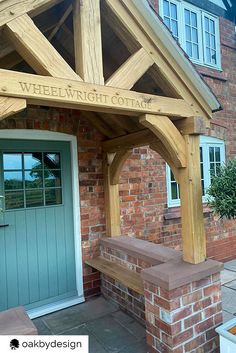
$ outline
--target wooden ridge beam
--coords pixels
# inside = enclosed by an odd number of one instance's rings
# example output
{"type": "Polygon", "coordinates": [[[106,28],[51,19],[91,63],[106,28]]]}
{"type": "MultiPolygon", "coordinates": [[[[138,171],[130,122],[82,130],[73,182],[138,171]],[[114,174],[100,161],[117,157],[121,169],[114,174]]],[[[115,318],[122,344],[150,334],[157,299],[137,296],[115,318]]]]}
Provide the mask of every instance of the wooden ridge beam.
{"type": "Polygon", "coordinates": [[[0,1],[0,28],[9,22],[24,14],[28,13],[32,17],[36,16],[37,15],[55,5],[63,1],[61,0],[16,0],[18,1],[12,0],[3,0],[5,1],[0,1]]]}
{"type": "Polygon", "coordinates": [[[61,77],[69,79],[80,80],[81,82],[81,79],[66,62],[35,25],[31,19],[27,14],[21,16],[6,24],[5,28],[4,30],[8,37],[13,43],[19,53],[32,68],[39,74],[44,75],[48,75],[56,77],[61,77]]]}
{"type": "Polygon", "coordinates": [[[159,116],[146,114],[140,118],[140,121],[143,125],[151,130],[163,144],[168,152],[174,164],[177,168],[181,168],[186,167],[186,153],[185,142],[183,137],[168,117],[163,116],[159,116]]]}
{"type": "Polygon", "coordinates": [[[100,0],[74,0],[74,6],[73,17],[74,35],[75,59],[76,71],[84,80],[86,82],[104,85],[102,52],[101,31],[100,6],[100,0]]]}
{"type": "Polygon", "coordinates": [[[125,89],[131,89],[135,84],[154,63],[152,59],[146,51],[142,47],[128,59],[125,63],[121,65],[118,69],[106,82],[106,86],[118,87],[125,89]]]}
{"type": "Polygon", "coordinates": [[[157,140],[156,136],[150,131],[150,130],[146,129],[141,131],[129,134],[109,140],[105,141],[102,143],[102,147],[104,152],[114,153],[120,151],[126,150],[151,144],[152,142],[157,140]]]}
{"type": "Polygon", "coordinates": [[[152,95],[98,85],[62,78],[47,77],[5,70],[0,70],[0,95],[27,99],[29,103],[38,105],[53,106],[76,109],[105,112],[126,115],[131,115],[140,116],[140,114],[153,114],[185,117],[194,115],[192,109],[184,100],[152,95]]]}
{"type": "Polygon", "coordinates": [[[2,120],[13,114],[14,114],[23,110],[26,108],[26,100],[24,99],[12,98],[4,97],[0,97],[0,120],[2,120]]]}

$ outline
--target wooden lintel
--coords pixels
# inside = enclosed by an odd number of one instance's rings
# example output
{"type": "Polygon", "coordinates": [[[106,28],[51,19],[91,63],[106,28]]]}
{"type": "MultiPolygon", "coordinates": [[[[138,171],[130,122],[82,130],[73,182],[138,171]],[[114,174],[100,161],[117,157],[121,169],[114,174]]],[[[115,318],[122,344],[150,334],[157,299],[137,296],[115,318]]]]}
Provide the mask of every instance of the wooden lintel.
{"type": "Polygon", "coordinates": [[[55,5],[63,1],[61,0],[17,0],[19,1],[11,0],[3,0],[5,1],[0,1],[0,28],[9,22],[26,13],[30,14],[31,18],[37,15],[55,5]]]}
{"type": "Polygon", "coordinates": [[[106,82],[106,86],[117,87],[127,89],[131,89],[134,85],[144,74],[153,64],[153,61],[149,54],[142,48],[135,53],[122,65],[118,69],[106,82]]]}
{"type": "Polygon", "coordinates": [[[130,157],[132,153],[132,149],[128,150],[123,150],[116,152],[115,156],[110,166],[110,177],[111,185],[114,185],[119,184],[119,179],[122,168],[126,160],[130,157]]]}
{"type": "Polygon", "coordinates": [[[184,117],[193,115],[191,107],[184,100],[141,93],[99,85],[91,84],[68,79],[42,76],[4,70],[0,70],[0,95],[22,98],[26,98],[32,104],[50,106],[57,106],[67,108],[95,111],[101,111],[111,113],[126,115],[154,114],[172,116],[180,116],[184,117]]]}
{"type": "Polygon", "coordinates": [[[166,116],[159,116],[147,114],[140,117],[139,121],[147,128],[149,128],[157,137],[163,144],[167,150],[176,168],[181,168],[186,167],[186,153],[185,142],[183,137],[170,119],[166,116]]]}
{"type": "Polygon", "coordinates": [[[25,109],[26,107],[26,100],[24,99],[12,98],[4,97],[0,97],[0,120],[2,120],[12,115],[25,109]]]}
{"type": "Polygon", "coordinates": [[[103,151],[113,153],[119,151],[128,150],[134,148],[143,146],[151,144],[154,140],[158,140],[157,139],[153,133],[147,129],[133,133],[129,134],[109,140],[103,142],[102,145],[103,151]]]}
{"type": "Polygon", "coordinates": [[[85,82],[100,84],[104,84],[102,52],[101,33],[100,4],[100,0],[75,0],[74,3],[73,17],[74,35],[75,58],[76,72],[83,78],[85,82]]]}
{"type": "Polygon", "coordinates": [[[208,118],[206,122],[206,118],[198,116],[194,116],[186,118],[176,120],[173,122],[182,135],[195,135],[206,134],[207,123],[209,119],[208,118]]]}
{"type": "Polygon", "coordinates": [[[19,53],[32,68],[39,74],[43,75],[77,80],[81,81],[81,79],[66,62],[40,31],[35,25],[31,19],[26,13],[7,23],[4,30],[8,37],[13,43],[19,53]]]}

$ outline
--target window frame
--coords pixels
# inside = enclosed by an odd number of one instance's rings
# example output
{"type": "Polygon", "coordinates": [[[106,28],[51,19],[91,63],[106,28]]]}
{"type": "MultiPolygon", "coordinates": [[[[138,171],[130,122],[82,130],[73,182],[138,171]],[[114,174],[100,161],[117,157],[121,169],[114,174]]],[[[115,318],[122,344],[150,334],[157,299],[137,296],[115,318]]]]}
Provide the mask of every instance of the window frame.
{"type": "MultiPolygon", "coordinates": [[[[214,137],[206,136],[201,135],[203,136],[200,136],[200,147],[202,147],[203,165],[204,185],[205,191],[210,185],[210,171],[209,148],[211,147],[220,147],[220,155],[221,159],[220,162],[222,166],[225,162],[225,141],[214,137]]],[[[170,208],[175,207],[179,207],[180,205],[180,199],[172,199],[171,190],[171,169],[166,162],[166,174],[167,196],[167,206],[170,208]]],[[[207,202],[207,195],[205,192],[205,194],[202,198],[202,202],[205,203],[207,202]]]]}
{"type": "MultiPolygon", "coordinates": [[[[222,71],[221,64],[220,36],[219,21],[219,17],[216,16],[198,7],[181,0],[166,0],[174,3],[177,7],[177,19],[179,44],[183,48],[187,55],[186,46],[186,42],[184,14],[185,9],[196,13],[198,22],[201,25],[198,25],[199,55],[199,59],[191,58],[189,55],[189,59],[195,64],[208,67],[214,69],[222,71]],[[205,31],[204,16],[214,21],[215,25],[216,53],[216,64],[208,63],[206,58],[206,46],[205,31]]],[[[159,0],[159,11],[160,15],[164,23],[164,0],[159,0]]]]}

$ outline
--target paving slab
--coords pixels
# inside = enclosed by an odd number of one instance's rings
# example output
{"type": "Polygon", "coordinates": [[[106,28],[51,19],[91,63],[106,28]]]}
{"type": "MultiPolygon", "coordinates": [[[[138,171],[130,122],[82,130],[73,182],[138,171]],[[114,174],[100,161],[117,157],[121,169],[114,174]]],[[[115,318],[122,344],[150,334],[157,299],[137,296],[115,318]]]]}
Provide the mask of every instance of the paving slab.
{"type": "Polygon", "coordinates": [[[87,323],[87,326],[89,330],[107,350],[111,353],[117,353],[126,347],[133,346],[137,342],[137,338],[133,335],[124,327],[119,323],[113,319],[111,315],[108,315],[104,317],[87,323]]]}
{"type": "Polygon", "coordinates": [[[222,306],[223,310],[227,311],[228,313],[235,314],[236,312],[236,291],[227,287],[223,286],[222,287],[222,306]]]}
{"type": "Polygon", "coordinates": [[[221,273],[221,283],[222,285],[232,281],[235,280],[236,280],[236,272],[226,269],[224,269],[221,273]]]}
{"type": "Polygon", "coordinates": [[[108,353],[108,352],[99,342],[96,338],[88,329],[86,324],[84,324],[80,326],[64,332],[63,331],[62,335],[88,335],[89,337],[89,353],[108,353]]]}
{"type": "Polygon", "coordinates": [[[128,346],[122,349],[119,353],[146,353],[147,349],[146,345],[146,341],[145,340],[141,342],[137,342],[130,346],[128,346]]]}
{"type": "Polygon", "coordinates": [[[229,261],[224,264],[224,268],[229,270],[234,271],[236,272],[236,259],[229,261]]]}
{"type": "Polygon", "coordinates": [[[228,312],[223,310],[222,312],[223,316],[223,323],[224,323],[234,318],[236,318],[236,316],[230,313],[228,313],[228,312]]]}
{"type": "MultiPolygon", "coordinates": [[[[224,284],[224,286],[232,289],[236,291],[236,284],[236,280],[234,280],[230,282],[224,284]]],[[[235,293],[235,301],[236,299],[236,292],[235,293]]]]}
{"type": "Polygon", "coordinates": [[[118,307],[112,303],[105,300],[102,296],[97,298],[93,299],[86,302],[57,312],[43,317],[43,320],[48,328],[51,330],[52,334],[60,334],[65,331],[81,325],[89,321],[114,312],[118,310],[118,307]]]}
{"type": "Polygon", "coordinates": [[[51,331],[44,322],[41,318],[38,318],[33,320],[34,325],[37,327],[38,333],[40,335],[52,335],[52,332],[51,331]]]}

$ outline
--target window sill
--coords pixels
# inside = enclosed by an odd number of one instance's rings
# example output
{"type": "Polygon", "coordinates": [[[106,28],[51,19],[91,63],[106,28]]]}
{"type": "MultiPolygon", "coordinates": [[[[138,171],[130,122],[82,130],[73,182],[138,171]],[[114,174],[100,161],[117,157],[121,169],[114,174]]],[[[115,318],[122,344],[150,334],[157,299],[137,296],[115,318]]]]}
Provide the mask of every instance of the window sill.
{"type": "MultiPolygon", "coordinates": [[[[167,213],[164,216],[164,220],[169,220],[180,219],[181,217],[181,215],[180,206],[178,207],[171,207],[167,209],[167,213]]],[[[204,217],[208,217],[213,211],[205,204],[203,204],[203,211],[204,217]]]]}

